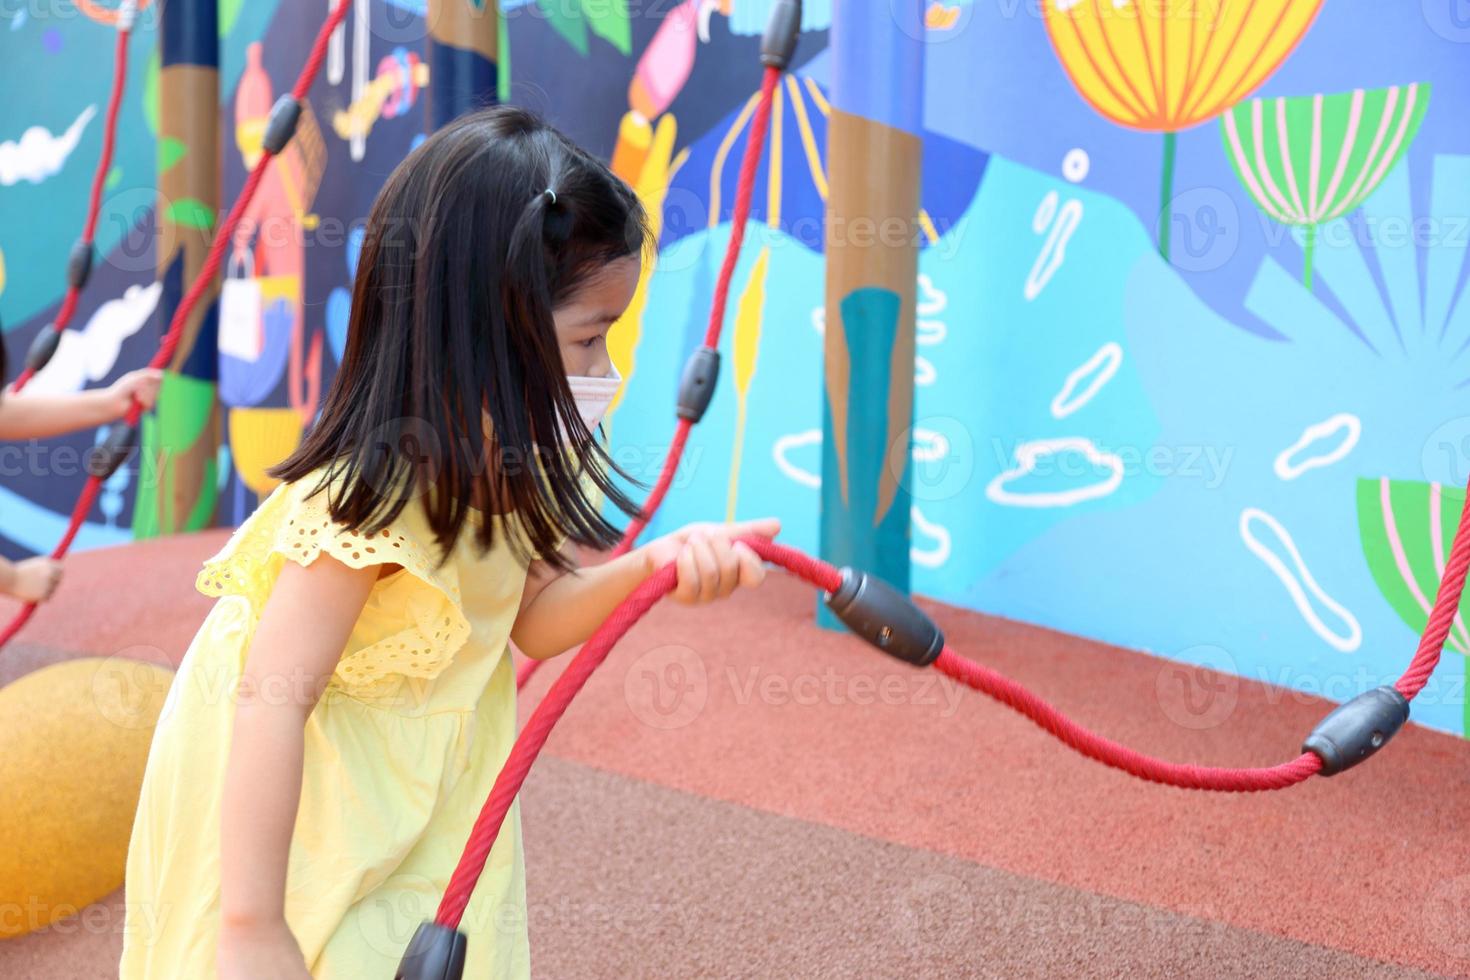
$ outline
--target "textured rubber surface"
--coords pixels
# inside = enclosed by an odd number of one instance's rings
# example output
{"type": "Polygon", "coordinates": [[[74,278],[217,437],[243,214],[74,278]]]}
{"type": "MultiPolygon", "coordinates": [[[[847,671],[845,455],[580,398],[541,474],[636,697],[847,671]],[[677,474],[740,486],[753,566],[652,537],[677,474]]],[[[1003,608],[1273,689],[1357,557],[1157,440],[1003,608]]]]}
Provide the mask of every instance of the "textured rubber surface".
{"type": "MultiPolygon", "coordinates": [[[[759,592],[699,610],[660,604],[612,655],[552,737],[524,792],[533,958],[537,976],[868,975],[1413,976],[1417,969],[1470,977],[1470,858],[1462,844],[1470,802],[1470,743],[1411,727],[1364,767],[1281,794],[1235,798],[1192,794],[1140,783],[1068,753],[1023,719],[977,696],[886,659],[847,637],[812,627],[813,591],[776,573],[759,592]]],[[[1295,747],[1328,704],[1027,626],[925,603],[957,649],[1012,674],[1101,731],[1172,758],[1224,765],[1271,761],[1295,747]]],[[[176,663],[209,605],[191,589],[200,562],[223,543],[222,531],[75,555],[59,592],[0,660],[0,681],[68,656],[118,654],[176,663]],[[119,602],[118,580],[143,590],[119,602]]],[[[0,946],[0,977],[112,978],[122,921],[116,896],[77,919],[0,946]]],[[[522,698],[537,698],[561,668],[553,663],[522,698]]]]}

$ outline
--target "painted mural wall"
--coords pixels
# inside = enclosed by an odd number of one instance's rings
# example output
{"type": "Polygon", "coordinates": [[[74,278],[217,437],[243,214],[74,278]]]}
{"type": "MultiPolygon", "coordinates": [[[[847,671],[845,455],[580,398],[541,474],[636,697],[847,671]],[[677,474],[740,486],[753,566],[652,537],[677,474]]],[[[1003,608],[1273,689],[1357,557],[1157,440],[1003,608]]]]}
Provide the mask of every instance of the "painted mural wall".
{"type": "MultiPolygon", "coordinates": [[[[932,0],[908,17],[854,4],[854,32],[916,31],[923,43],[922,169],[912,458],[896,463],[911,502],[911,585],[923,595],[1339,699],[1397,676],[1423,626],[1470,476],[1470,300],[1465,300],[1470,219],[1470,24],[1450,0],[1371,5],[1313,0],[932,0]]],[[[264,472],[309,426],[342,347],[362,222],[380,182],[425,130],[431,65],[423,0],[353,0],[300,136],[264,187],[200,341],[219,355],[180,371],[162,397],[193,408],[158,420],[174,446],[209,445],[215,465],[191,468],[193,512],[160,513],[141,469],[122,470],[101,496],[78,547],[242,518],[272,486],[264,472]]],[[[608,425],[616,461],[651,484],[670,436],[676,374],[703,331],[757,86],[765,0],[663,0],[650,4],[523,0],[501,8],[494,66],[498,95],[536,108],[606,159],[640,191],[658,221],[661,253],[613,340],[628,386],[608,425]]],[[[781,87],[725,333],[725,376],[652,533],[690,520],[779,514],[791,544],[817,548],[822,442],[823,251],[844,229],[825,228],[828,123],[839,78],[829,48],[832,6],[809,1],[795,70],[781,87]]],[[[159,201],[160,175],[216,139],[225,203],[239,190],[272,99],[292,81],[328,3],[225,0],[218,6],[220,132],[160,139],[157,12],[142,15],[99,236],[102,261],[75,320],[82,330],[33,387],[58,392],[104,382],[146,360],[159,333],[156,240],[165,220],[206,229],[217,216],[205,202],[159,201]]],[[[0,310],[13,363],[56,307],[99,145],[113,39],[101,3],[0,7],[0,215],[0,310]]],[[[0,480],[0,544],[11,555],[49,548],[61,530],[92,433],[7,452],[0,480]]],[[[1414,707],[1420,723],[1465,734],[1466,623],[1456,622],[1443,666],[1414,707]]]]}

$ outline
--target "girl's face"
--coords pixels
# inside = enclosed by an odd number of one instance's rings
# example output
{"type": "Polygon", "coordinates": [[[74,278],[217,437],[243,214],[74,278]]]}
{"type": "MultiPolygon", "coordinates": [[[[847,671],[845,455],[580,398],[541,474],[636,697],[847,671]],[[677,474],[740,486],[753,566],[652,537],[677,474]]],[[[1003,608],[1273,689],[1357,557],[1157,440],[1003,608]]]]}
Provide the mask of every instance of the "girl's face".
{"type": "Polygon", "coordinates": [[[639,256],[627,256],[610,263],[592,277],[564,303],[555,310],[553,316],[566,376],[606,377],[610,372],[611,364],[606,341],[608,330],[629,305],[636,289],[641,268],[639,256]]]}

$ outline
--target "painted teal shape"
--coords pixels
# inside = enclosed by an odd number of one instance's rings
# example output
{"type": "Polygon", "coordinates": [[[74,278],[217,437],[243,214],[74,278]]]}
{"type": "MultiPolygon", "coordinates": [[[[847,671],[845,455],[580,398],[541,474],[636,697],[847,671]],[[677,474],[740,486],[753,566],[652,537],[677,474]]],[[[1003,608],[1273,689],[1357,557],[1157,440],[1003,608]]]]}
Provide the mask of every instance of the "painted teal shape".
{"type": "MultiPolygon", "coordinates": [[[[910,589],[910,483],[911,453],[906,450],[898,489],[886,513],[878,514],[878,489],[888,462],[888,408],[893,381],[891,369],[892,354],[899,327],[900,297],[888,288],[864,287],[853,291],[839,303],[841,325],[848,349],[850,374],[846,427],[846,501],[843,497],[830,396],[824,391],[820,553],[827,562],[873,573],[906,594],[910,589]]],[[[841,626],[819,601],[818,622],[832,629],[841,626]]]]}

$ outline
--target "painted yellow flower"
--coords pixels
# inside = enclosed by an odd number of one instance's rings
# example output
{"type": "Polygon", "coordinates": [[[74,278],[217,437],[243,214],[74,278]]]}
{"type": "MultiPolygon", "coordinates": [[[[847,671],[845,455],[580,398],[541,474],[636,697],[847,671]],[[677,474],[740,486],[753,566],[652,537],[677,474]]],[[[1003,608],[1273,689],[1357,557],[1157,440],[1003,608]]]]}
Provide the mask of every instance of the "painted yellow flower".
{"type": "Polygon", "coordinates": [[[1124,127],[1165,133],[1160,249],[1167,258],[1169,225],[1167,214],[1172,185],[1174,133],[1217,117],[1258,88],[1296,47],[1321,8],[1323,0],[1044,0],[1045,23],[1057,56],[1082,97],[1100,114],[1124,127]]]}

